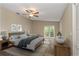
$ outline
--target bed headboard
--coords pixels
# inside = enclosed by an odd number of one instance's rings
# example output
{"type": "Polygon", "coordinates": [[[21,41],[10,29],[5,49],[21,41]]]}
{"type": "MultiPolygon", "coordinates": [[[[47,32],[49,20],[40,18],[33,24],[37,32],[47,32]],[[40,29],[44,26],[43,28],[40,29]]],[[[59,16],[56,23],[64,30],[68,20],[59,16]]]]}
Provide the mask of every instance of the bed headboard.
{"type": "Polygon", "coordinates": [[[11,37],[13,35],[20,35],[26,33],[24,32],[12,32],[8,33],[8,36],[11,37]]]}

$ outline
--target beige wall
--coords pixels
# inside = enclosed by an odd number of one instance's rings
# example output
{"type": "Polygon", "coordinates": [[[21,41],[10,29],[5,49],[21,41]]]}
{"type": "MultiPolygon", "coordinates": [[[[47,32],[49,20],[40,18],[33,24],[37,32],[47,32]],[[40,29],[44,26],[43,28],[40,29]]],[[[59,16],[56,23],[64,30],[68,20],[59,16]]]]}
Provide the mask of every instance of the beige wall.
{"type": "Polygon", "coordinates": [[[60,28],[62,28],[62,30],[61,31],[67,41],[72,48],[72,4],[69,4],[65,11],[63,16],[60,22],[60,28]]]}
{"type": "Polygon", "coordinates": [[[0,31],[1,29],[1,4],[0,6],[0,31]]]}
{"type": "Polygon", "coordinates": [[[16,14],[16,13],[13,12],[5,8],[1,7],[0,8],[1,11],[0,16],[0,20],[1,24],[0,22],[1,26],[1,30],[8,31],[9,33],[11,28],[10,27],[11,24],[18,24],[22,25],[24,31],[25,29],[26,33],[27,31],[32,29],[31,28],[32,21],[21,16],[16,14]],[[2,21],[2,22],[1,23],[1,21],[2,21]]]}
{"type": "Polygon", "coordinates": [[[55,34],[56,32],[56,35],[59,30],[59,22],[47,21],[33,21],[32,28],[33,35],[34,34],[39,34],[44,35],[44,26],[49,25],[54,25],[55,27],[55,34]]]}

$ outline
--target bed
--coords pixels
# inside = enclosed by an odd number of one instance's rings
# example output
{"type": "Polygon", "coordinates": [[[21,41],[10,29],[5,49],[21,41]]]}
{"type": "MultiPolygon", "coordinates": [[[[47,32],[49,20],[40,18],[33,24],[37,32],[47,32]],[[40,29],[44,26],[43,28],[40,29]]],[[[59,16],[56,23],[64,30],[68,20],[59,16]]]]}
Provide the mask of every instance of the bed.
{"type": "Polygon", "coordinates": [[[35,51],[37,47],[38,47],[43,43],[44,39],[43,37],[36,35],[31,35],[27,36],[24,32],[14,32],[12,33],[13,32],[9,33],[9,39],[14,42],[14,46],[18,47],[19,48],[28,49],[34,51],[35,51]]]}

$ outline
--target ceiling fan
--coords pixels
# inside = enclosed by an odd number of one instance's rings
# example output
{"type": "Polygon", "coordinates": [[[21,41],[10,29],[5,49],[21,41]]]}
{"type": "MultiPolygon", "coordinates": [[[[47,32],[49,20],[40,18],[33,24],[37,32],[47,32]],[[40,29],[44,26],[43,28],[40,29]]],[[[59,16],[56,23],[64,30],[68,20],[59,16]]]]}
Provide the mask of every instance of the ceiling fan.
{"type": "MultiPolygon", "coordinates": [[[[25,12],[27,12],[22,14],[23,15],[28,15],[30,17],[34,17],[32,16],[37,17],[39,17],[39,12],[35,9],[26,9],[25,12]]],[[[22,13],[16,12],[17,15],[22,15],[20,14],[22,13]]]]}
{"type": "Polygon", "coordinates": [[[39,12],[37,10],[33,9],[26,9],[28,10],[24,10],[29,14],[30,17],[35,16],[36,17],[40,17],[38,16],[39,12]]]}

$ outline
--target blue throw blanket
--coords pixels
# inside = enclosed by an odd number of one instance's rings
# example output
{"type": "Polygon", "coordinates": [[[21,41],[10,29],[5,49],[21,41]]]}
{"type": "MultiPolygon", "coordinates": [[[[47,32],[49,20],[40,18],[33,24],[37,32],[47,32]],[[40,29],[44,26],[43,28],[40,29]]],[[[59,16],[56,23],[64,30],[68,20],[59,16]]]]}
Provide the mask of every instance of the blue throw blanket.
{"type": "Polygon", "coordinates": [[[33,36],[31,37],[30,37],[23,39],[19,42],[18,47],[20,48],[24,47],[23,48],[25,47],[26,48],[28,43],[29,45],[31,41],[39,37],[37,36],[33,36]]]}

